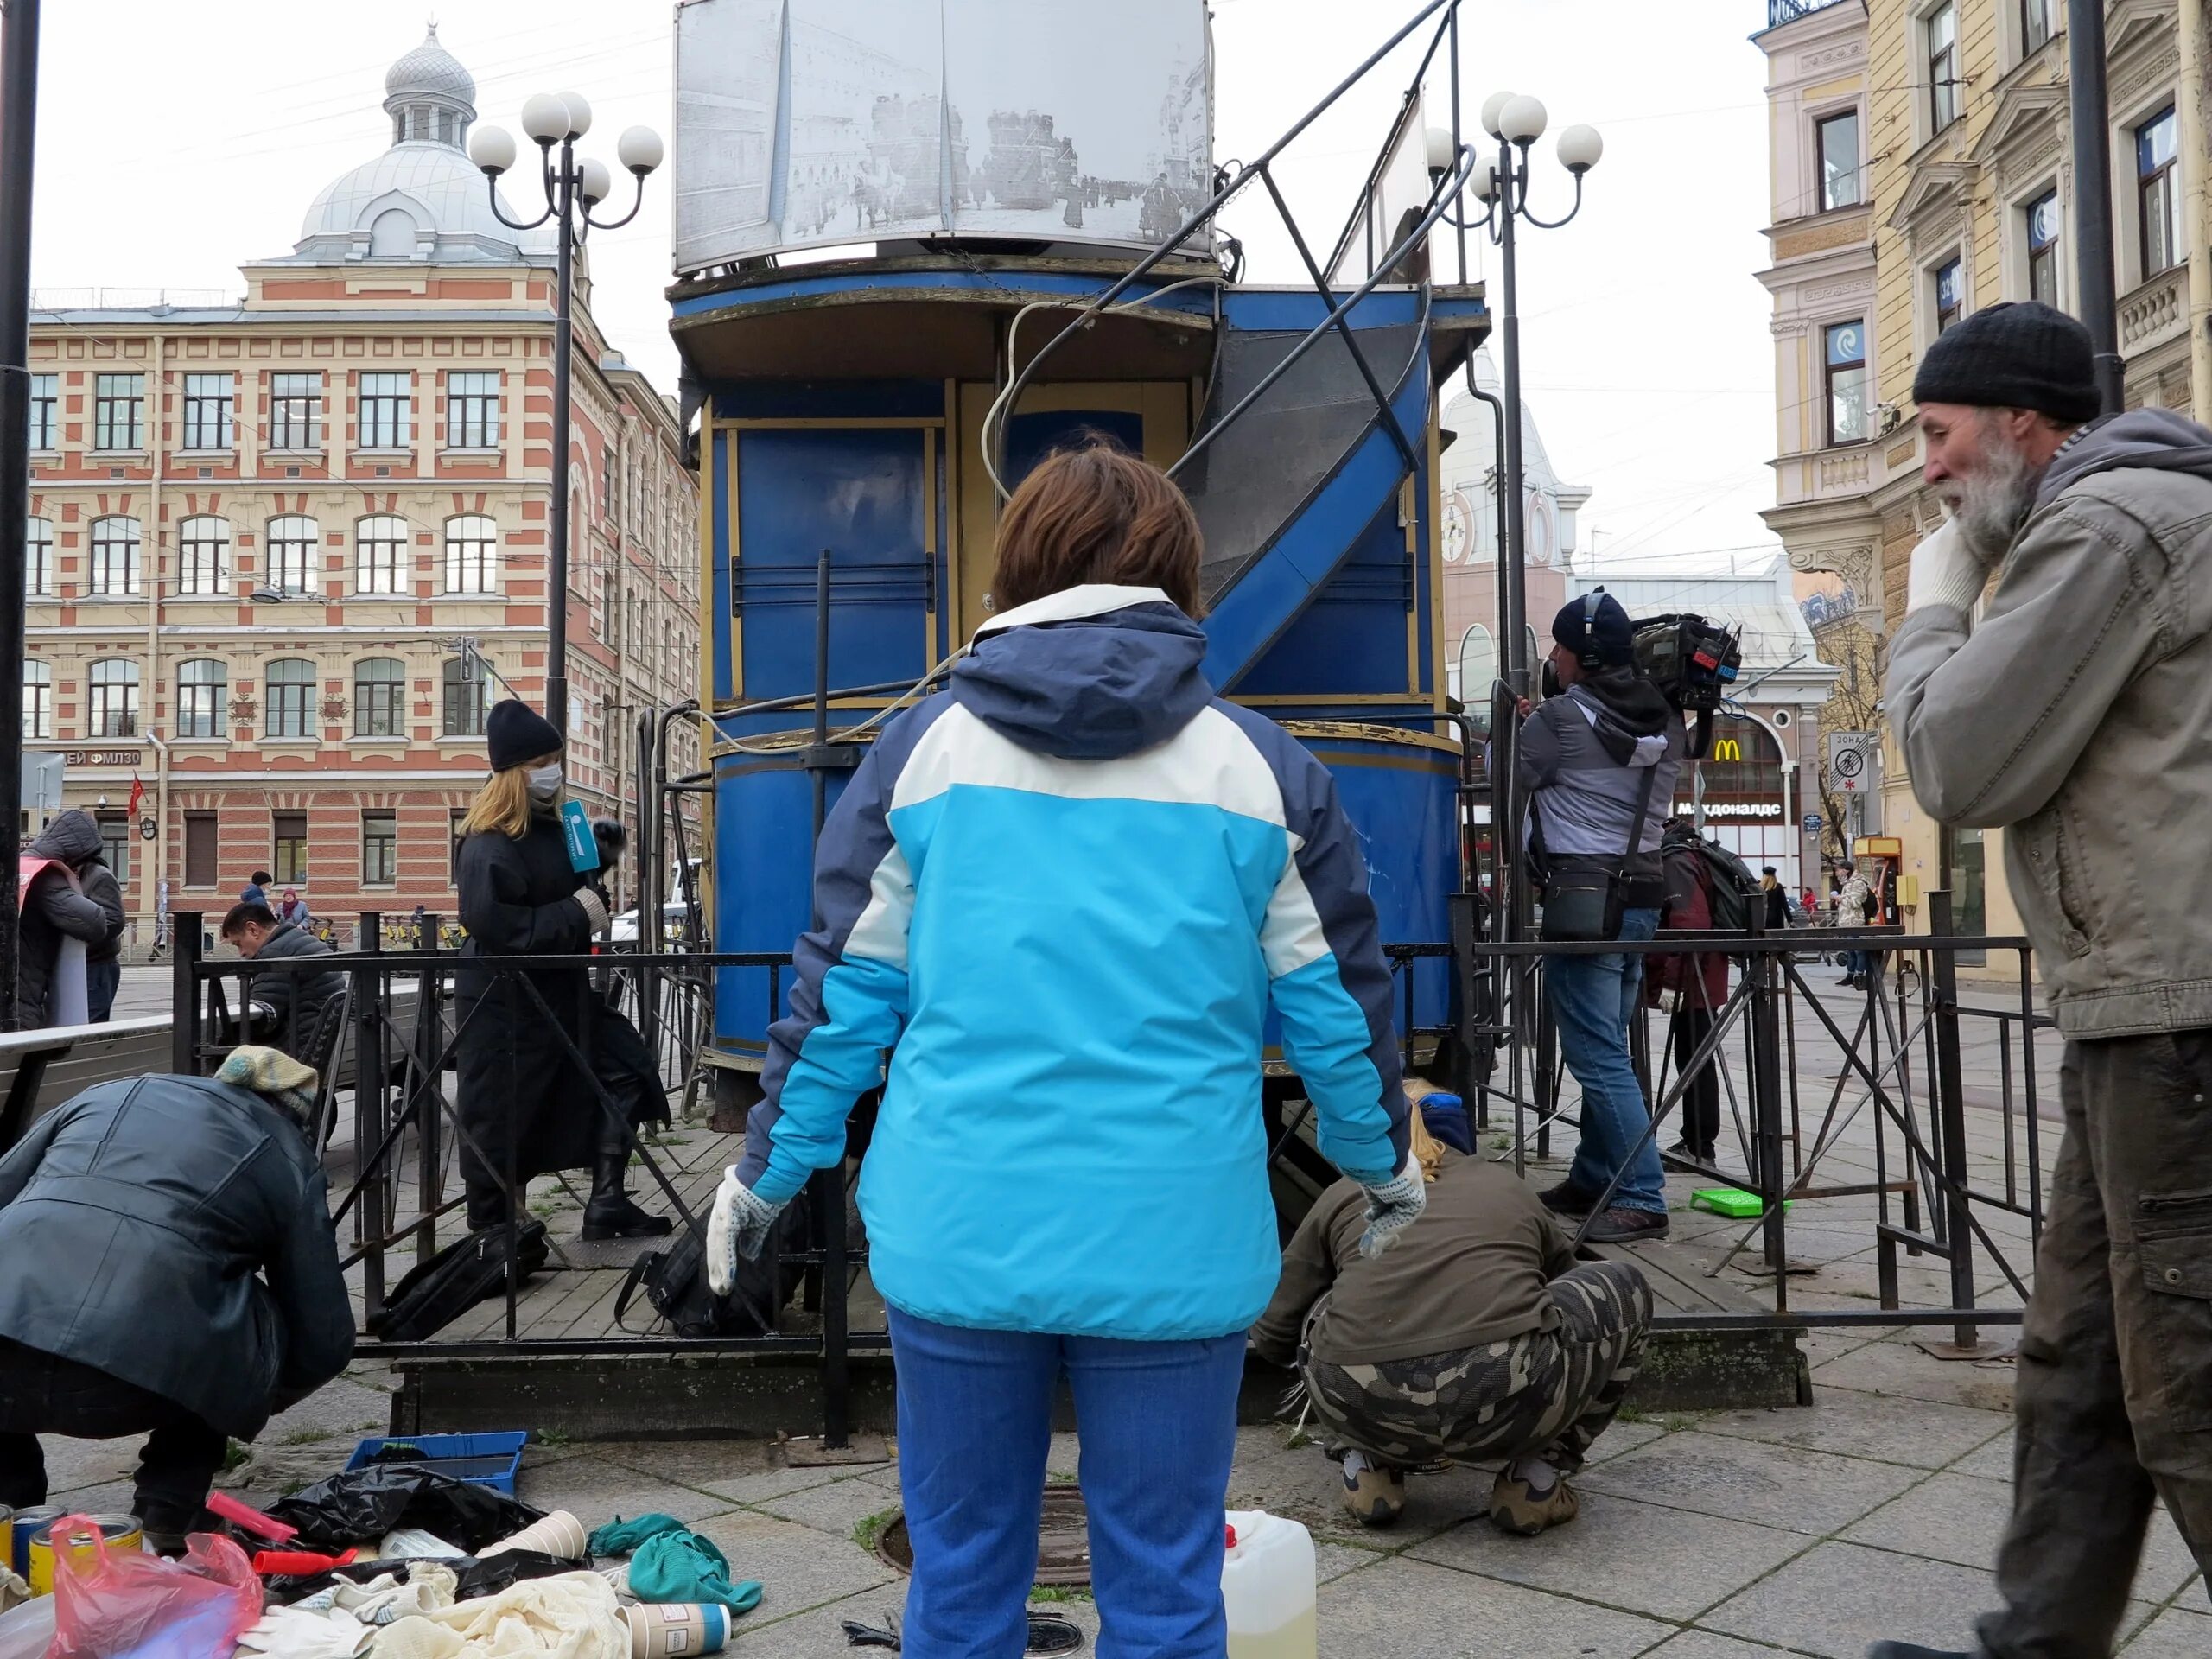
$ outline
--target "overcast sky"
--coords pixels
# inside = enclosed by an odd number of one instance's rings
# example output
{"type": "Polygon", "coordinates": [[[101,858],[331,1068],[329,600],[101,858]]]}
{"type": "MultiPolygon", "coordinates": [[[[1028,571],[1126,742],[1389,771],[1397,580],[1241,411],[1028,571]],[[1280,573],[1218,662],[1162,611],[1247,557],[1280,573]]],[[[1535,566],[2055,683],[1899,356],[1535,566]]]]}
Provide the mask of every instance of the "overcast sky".
{"type": "MultiPolygon", "coordinates": [[[[1775,545],[1756,513],[1772,501],[1773,394],[1768,299],[1752,275],[1764,263],[1767,155],[1758,0],[1466,0],[1462,60],[1470,109],[1501,86],[1542,97],[1558,129],[1590,120],[1607,139],[1580,217],[1563,230],[1526,232],[1520,260],[1525,385],[1560,476],[1594,488],[1582,541],[1621,574],[1689,555],[1746,560],[1775,545]]],[[[149,0],[45,7],[35,275],[41,288],[239,291],[238,264],[289,251],[308,205],[330,179],[388,145],[383,71],[423,37],[424,6],[371,0],[344,7],[290,0],[222,0],[212,8],[149,0]]],[[[575,88],[592,100],[596,123],[586,147],[611,159],[615,135],[634,122],[670,131],[671,3],[655,0],[436,0],[441,37],[478,79],[480,117],[512,127],[529,92],[575,88]]],[[[1216,0],[1218,159],[1255,156],[1417,6],[1417,0],[1216,0]]],[[[672,390],[676,363],[664,326],[670,235],[665,177],[648,183],[645,211],[629,229],[593,240],[595,308],[612,341],[672,390]]],[[[1332,240],[1414,64],[1403,54],[1288,151],[1282,173],[1310,240],[1332,240]]],[[[1298,268],[1262,195],[1225,216],[1255,255],[1250,280],[1292,281],[1298,268]]],[[[1536,149],[1535,208],[1552,218],[1572,199],[1547,137],[1536,149]]],[[[1442,65],[1431,73],[1432,121],[1446,118],[1442,65]]]]}

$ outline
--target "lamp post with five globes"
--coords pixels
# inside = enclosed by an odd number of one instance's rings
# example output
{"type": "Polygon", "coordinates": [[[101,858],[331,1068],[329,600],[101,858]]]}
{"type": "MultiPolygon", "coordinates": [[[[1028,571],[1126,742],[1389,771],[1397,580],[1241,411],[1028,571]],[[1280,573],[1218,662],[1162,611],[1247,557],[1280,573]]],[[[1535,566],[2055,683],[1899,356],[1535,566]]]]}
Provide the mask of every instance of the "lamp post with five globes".
{"type": "Polygon", "coordinates": [[[1580,124],[1565,129],[1556,143],[1557,158],[1574,179],[1574,202],[1567,213],[1556,220],[1541,219],[1528,210],[1529,149],[1545,130],[1548,115],[1542,103],[1533,97],[1503,92],[1491,95],[1481,107],[1482,125],[1498,141],[1498,158],[1487,168],[1477,167],[1471,187],[1487,208],[1484,229],[1500,250],[1506,500],[1499,560],[1500,645],[1506,680],[1516,697],[1529,696],[1531,684],[1525,608],[1525,507],[1516,234],[1516,221],[1524,218],[1536,228],[1559,228],[1573,219],[1581,207],[1583,178],[1603,155],[1602,137],[1593,127],[1580,124]]]}
{"type": "Polygon", "coordinates": [[[592,211],[612,193],[612,174],[601,161],[577,158],[574,146],[591,126],[591,109],[582,96],[538,93],[524,101],[520,118],[524,133],[539,147],[545,209],[536,219],[509,219],[499,199],[497,179],[516,163],[515,139],[502,128],[479,124],[470,134],[467,154],[487,178],[493,210],[502,224],[522,232],[555,222],[558,238],[552,484],[548,578],[548,650],[545,685],[546,715],[565,736],[569,730],[566,660],[569,557],[569,460],[574,254],[590,228],[613,230],[633,220],[642,206],[644,179],[659,166],[664,153],[662,139],[652,129],[635,125],[620,135],[617,159],[637,180],[637,198],[627,215],[608,222],[592,218],[592,211]]]}

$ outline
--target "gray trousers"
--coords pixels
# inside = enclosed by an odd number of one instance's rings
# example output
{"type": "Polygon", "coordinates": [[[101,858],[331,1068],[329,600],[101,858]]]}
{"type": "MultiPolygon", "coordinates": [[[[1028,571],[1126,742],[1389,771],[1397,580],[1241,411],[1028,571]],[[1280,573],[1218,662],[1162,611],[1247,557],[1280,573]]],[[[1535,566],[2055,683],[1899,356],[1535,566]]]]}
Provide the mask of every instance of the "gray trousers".
{"type": "Polygon", "coordinates": [[[2212,1029],[2069,1045],[2061,1075],[2065,1127],[2018,1354],[2013,1513],[1998,1555],[1996,1581],[2005,1606],[1980,1621],[1980,1639],[1992,1659],[2107,1659],[2113,1650],[2156,1498],[2161,1497],[2200,1565],[2212,1570],[2212,1029]]]}

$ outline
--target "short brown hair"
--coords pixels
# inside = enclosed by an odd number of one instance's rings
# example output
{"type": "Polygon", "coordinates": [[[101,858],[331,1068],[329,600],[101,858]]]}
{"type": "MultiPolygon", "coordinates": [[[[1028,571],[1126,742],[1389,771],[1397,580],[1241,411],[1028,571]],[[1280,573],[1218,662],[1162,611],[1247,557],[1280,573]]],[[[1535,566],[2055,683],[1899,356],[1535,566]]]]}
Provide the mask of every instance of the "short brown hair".
{"type": "Polygon", "coordinates": [[[1010,499],[999,525],[993,604],[1001,613],[1069,588],[1096,582],[1159,588],[1189,616],[1200,615],[1199,578],[1204,542],[1195,514],[1181,490],[1158,468],[1103,441],[1054,453],[1033,469],[1010,499]]]}

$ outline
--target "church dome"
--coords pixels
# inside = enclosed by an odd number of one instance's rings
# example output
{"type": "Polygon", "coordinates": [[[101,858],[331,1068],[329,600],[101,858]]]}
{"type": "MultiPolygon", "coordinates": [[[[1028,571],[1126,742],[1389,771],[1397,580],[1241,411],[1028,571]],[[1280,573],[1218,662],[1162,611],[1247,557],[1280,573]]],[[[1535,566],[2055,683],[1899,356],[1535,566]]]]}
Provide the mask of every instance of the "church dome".
{"type": "Polygon", "coordinates": [[[550,225],[530,231],[515,231],[495,214],[485,177],[464,153],[467,132],[475,118],[474,77],[439,41],[433,25],[424,41],[396,61],[386,74],[385,107],[393,120],[393,143],[384,154],[347,171],[321,192],[308,211],[293,257],[296,262],[320,264],[391,260],[436,264],[552,263],[556,251],[556,235],[550,225]]]}

